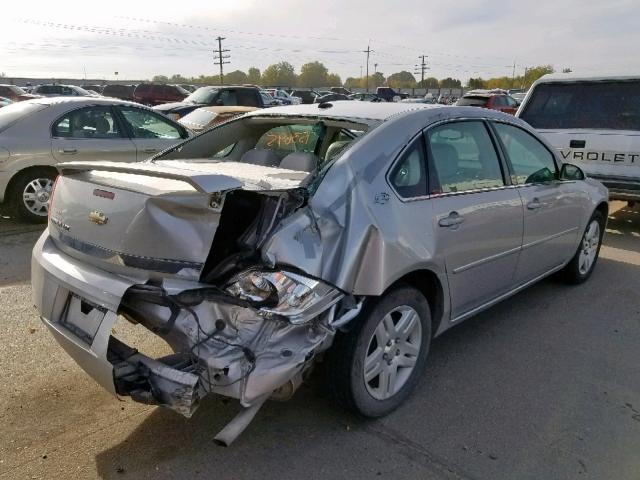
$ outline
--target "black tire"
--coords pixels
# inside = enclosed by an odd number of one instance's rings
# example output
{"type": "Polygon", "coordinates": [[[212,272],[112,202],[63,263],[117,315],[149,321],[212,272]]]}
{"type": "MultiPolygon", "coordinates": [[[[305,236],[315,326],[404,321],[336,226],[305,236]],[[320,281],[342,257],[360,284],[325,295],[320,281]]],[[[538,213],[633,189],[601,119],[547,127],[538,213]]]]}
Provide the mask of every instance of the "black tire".
{"type": "Polygon", "coordinates": [[[45,179],[51,182],[52,186],[58,173],[53,169],[43,168],[33,168],[18,174],[12,184],[11,190],[9,194],[9,201],[12,212],[17,218],[30,223],[47,223],[47,210],[41,211],[41,216],[35,213],[26,206],[24,199],[24,195],[26,187],[33,181],[39,179],[45,179]]]}
{"type": "MultiPolygon", "coordinates": [[[[426,364],[431,338],[431,317],[428,302],[418,290],[408,286],[399,286],[367,304],[359,316],[354,320],[355,324],[349,332],[337,334],[334,343],[327,356],[327,375],[330,392],[339,405],[363,416],[373,418],[386,415],[403,403],[417,385],[426,364]],[[410,307],[417,315],[421,330],[415,334],[421,338],[419,351],[415,359],[415,365],[404,382],[394,394],[384,399],[375,398],[371,392],[371,384],[375,379],[365,382],[365,359],[370,349],[376,329],[388,313],[401,306],[410,307]]],[[[404,353],[398,357],[392,357],[390,361],[406,357],[404,353]]],[[[383,381],[380,376],[378,382],[383,381]]]]}
{"type": "Polygon", "coordinates": [[[601,211],[595,211],[588,223],[583,233],[575,254],[570,262],[560,272],[563,280],[568,283],[576,285],[585,282],[591,275],[597,262],[604,232],[605,222],[601,211]],[[581,269],[581,254],[585,247],[585,238],[594,220],[598,224],[599,228],[598,243],[595,252],[595,257],[587,270],[581,269]]]}

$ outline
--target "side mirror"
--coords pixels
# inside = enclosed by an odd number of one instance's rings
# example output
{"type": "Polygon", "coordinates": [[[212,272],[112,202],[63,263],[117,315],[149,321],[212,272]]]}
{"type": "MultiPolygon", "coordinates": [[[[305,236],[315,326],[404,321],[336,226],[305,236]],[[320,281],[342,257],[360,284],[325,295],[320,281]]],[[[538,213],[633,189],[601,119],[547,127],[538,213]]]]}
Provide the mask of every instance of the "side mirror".
{"type": "Polygon", "coordinates": [[[581,168],[575,165],[568,163],[563,163],[560,173],[560,180],[570,180],[568,181],[584,180],[586,177],[584,173],[581,168]]]}

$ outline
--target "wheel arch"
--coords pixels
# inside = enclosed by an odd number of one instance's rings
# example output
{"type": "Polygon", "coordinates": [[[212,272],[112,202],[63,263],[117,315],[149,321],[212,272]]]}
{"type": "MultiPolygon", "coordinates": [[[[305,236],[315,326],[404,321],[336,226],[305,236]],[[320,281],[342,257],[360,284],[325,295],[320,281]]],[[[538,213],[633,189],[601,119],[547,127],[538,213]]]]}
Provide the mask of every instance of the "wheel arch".
{"type": "Polygon", "coordinates": [[[387,291],[401,284],[408,285],[420,291],[428,301],[431,315],[432,325],[432,336],[436,336],[439,332],[442,321],[445,315],[445,290],[442,282],[438,275],[433,271],[428,269],[419,269],[406,274],[398,279],[386,289],[387,291]]]}

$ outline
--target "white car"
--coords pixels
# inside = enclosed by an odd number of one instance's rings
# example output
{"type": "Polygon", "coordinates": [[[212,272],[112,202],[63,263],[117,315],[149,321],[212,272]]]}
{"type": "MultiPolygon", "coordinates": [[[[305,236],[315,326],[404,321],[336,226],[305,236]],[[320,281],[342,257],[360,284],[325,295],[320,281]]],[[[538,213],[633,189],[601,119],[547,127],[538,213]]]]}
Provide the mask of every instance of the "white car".
{"type": "Polygon", "coordinates": [[[562,161],[579,165],[588,176],[598,179],[609,188],[610,198],[631,201],[640,200],[640,76],[582,76],[575,74],[551,74],[543,77],[534,83],[516,114],[539,131],[559,152],[562,161]]]}
{"type": "Polygon", "coordinates": [[[47,84],[49,85],[37,85],[32,91],[31,93],[47,97],[68,96],[91,97],[100,97],[101,95],[93,91],[87,90],[79,86],[71,85],[47,84]]]}

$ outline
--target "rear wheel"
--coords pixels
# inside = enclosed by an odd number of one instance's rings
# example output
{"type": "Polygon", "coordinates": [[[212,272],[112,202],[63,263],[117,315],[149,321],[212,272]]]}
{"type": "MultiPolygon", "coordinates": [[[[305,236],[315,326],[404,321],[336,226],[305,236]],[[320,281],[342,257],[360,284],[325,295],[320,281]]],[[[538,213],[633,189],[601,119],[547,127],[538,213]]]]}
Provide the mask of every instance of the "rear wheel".
{"type": "Polygon", "coordinates": [[[596,211],[591,218],[588,223],[576,252],[572,259],[565,267],[562,272],[563,277],[568,283],[579,284],[587,280],[593,272],[598,258],[604,232],[604,219],[601,212],[596,211]]]}
{"type": "Polygon", "coordinates": [[[428,302],[419,291],[406,285],[392,290],[366,307],[356,321],[354,328],[346,334],[339,334],[328,356],[328,371],[330,388],[336,400],[346,408],[367,417],[378,417],[388,414],[400,405],[414,389],[425,366],[431,338],[431,320],[428,302]]]}
{"type": "Polygon", "coordinates": [[[13,183],[10,200],[14,214],[21,219],[33,223],[43,223],[47,221],[48,211],[48,205],[56,175],[56,171],[44,168],[35,168],[19,174],[13,183]]]}

